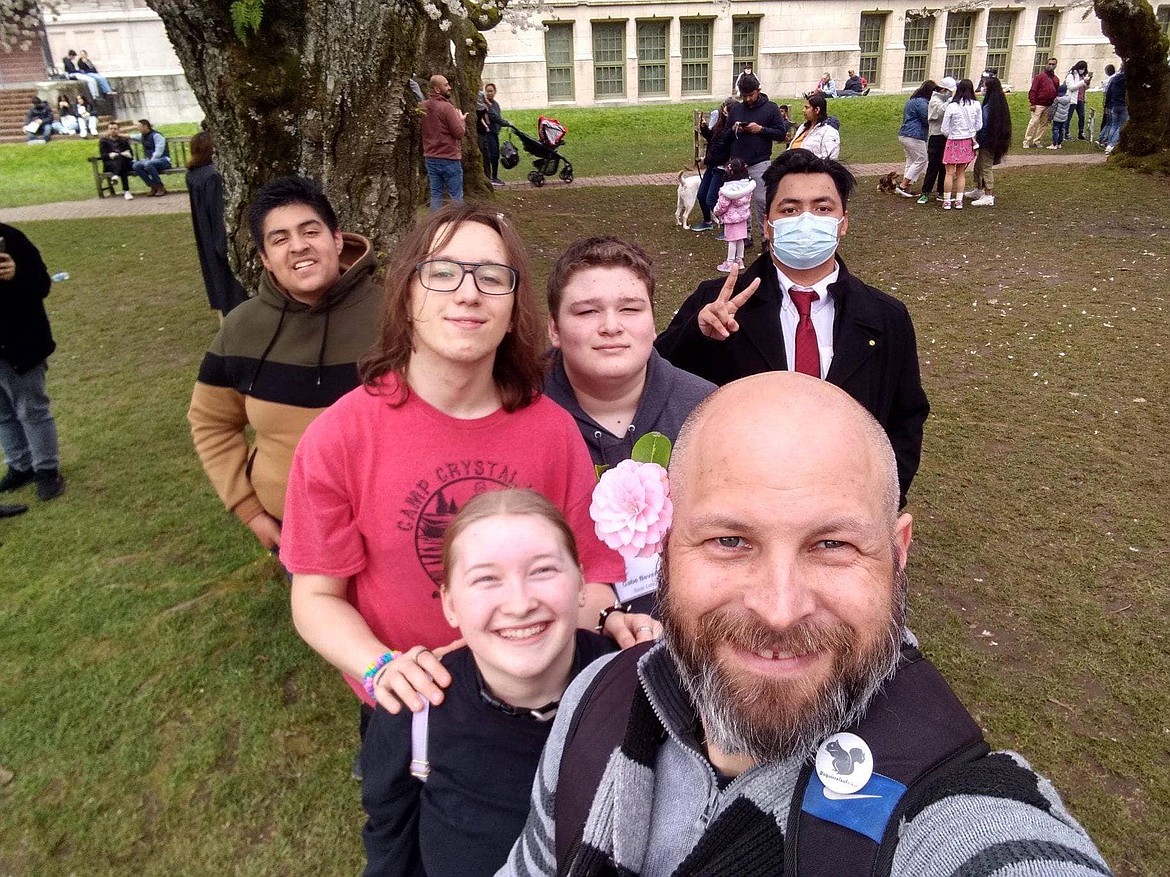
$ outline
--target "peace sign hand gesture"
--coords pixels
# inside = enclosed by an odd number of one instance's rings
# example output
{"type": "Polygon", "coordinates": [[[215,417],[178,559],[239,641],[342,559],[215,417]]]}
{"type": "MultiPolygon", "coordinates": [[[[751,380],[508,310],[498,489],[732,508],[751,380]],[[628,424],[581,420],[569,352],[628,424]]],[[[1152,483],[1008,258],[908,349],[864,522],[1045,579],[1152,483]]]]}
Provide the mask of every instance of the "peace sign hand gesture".
{"type": "Polygon", "coordinates": [[[716,299],[702,308],[698,315],[698,326],[703,335],[714,340],[725,340],[740,327],[734,316],[740,308],[753,295],[761,283],[758,277],[736,295],[732,295],[739,272],[739,267],[734,265],[716,299]]]}

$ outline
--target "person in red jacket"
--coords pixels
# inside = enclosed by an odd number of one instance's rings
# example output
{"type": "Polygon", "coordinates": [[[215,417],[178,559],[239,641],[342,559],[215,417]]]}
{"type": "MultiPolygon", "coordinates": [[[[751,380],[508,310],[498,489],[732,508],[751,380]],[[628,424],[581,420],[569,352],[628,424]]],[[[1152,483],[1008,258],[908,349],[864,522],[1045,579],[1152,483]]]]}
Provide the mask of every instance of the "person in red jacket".
{"type": "Polygon", "coordinates": [[[1055,100],[1060,82],[1054,71],[1057,65],[1057,58],[1049,58],[1046,67],[1035,76],[1028,93],[1031,114],[1023,142],[1024,149],[1040,147],[1040,141],[1050,121],[1049,109],[1055,100]]]}
{"type": "Polygon", "coordinates": [[[430,210],[435,211],[441,208],[444,188],[453,202],[463,201],[462,143],[469,113],[458,110],[451,101],[452,86],[444,76],[436,74],[430,80],[430,98],[422,104],[425,114],[422,120],[423,153],[430,186],[430,210]]]}

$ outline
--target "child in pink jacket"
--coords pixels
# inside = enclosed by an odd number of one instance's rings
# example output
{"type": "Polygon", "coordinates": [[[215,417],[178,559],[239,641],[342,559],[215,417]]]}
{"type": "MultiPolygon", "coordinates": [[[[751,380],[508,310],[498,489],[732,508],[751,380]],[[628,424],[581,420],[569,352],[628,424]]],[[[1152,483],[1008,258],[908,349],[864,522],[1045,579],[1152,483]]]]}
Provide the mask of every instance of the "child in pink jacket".
{"type": "Polygon", "coordinates": [[[733,158],[726,167],[725,181],[719,191],[718,201],[712,213],[723,222],[724,238],[728,246],[727,259],[717,267],[718,272],[729,273],[736,264],[742,270],[744,266],[744,242],[748,236],[748,221],[750,217],[752,198],[756,183],[749,178],[746,164],[741,159],[733,158]]]}

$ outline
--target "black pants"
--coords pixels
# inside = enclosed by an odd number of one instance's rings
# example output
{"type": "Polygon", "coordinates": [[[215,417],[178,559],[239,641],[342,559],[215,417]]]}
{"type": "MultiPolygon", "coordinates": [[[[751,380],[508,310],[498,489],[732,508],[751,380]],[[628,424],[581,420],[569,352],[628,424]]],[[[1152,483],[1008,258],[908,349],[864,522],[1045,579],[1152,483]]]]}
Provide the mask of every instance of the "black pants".
{"type": "Polygon", "coordinates": [[[1084,139],[1085,101],[1078,101],[1071,106],[1070,111],[1070,117],[1069,121],[1071,122],[1071,112],[1075,111],[1078,117],[1078,139],[1084,139]]]}
{"type": "Polygon", "coordinates": [[[932,188],[936,188],[939,195],[943,194],[945,175],[945,169],[943,163],[943,156],[947,139],[945,135],[929,135],[927,143],[928,162],[921,192],[926,195],[932,188]]]}
{"type": "Polygon", "coordinates": [[[480,141],[484,171],[489,180],[498,180],[498,172],[500,149],[499,136],[498,132],[481,133],[480,141]]]}
{"type": "Polygon", "coordinates": [[[115,159],[103,159],[103,167],[105,171],[116,174],[121,180],[124,192],[129,190],[129,184],[128,179],[131,172],[132,160],[124,156],[119,156],[115,159]]]}

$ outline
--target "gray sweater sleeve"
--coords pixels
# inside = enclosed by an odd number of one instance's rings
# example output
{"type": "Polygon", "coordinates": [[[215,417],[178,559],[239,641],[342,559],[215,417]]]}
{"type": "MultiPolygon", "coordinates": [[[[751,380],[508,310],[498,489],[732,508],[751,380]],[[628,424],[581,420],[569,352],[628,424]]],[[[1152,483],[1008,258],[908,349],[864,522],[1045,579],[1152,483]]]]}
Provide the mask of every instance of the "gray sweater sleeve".
{"type": "Polygon", "coordinates": [[[977,793],[972,789],[945,797],[924,808],[901,827],[890,877],[1026,877],[1040,874],[1053,877],[1097,877],[1112,874],[1090,837],[1068,812],[1050,781],[1034,773],[1022,756],[1009,752],[996,754],[1011,757],[1036,783],[1029,791],[1034,801],[1019,800],[1012,790],[1003,790],[1003,796],[977,793]]]}
{"type": "Polygon", "coordinates": [[[513,847],[506,864],[496,873],[496,877],[536,877],[540,875],[554,876],[557,870],[554,833],[555,791],[560,770],[561,756],[567,737],[568,730],[581,698],[597,674],[618,652],[597,659],[576,677],[561,699],[556,719],[544,748],[532,787],[530,811],[523,831],[513,847]]]}

